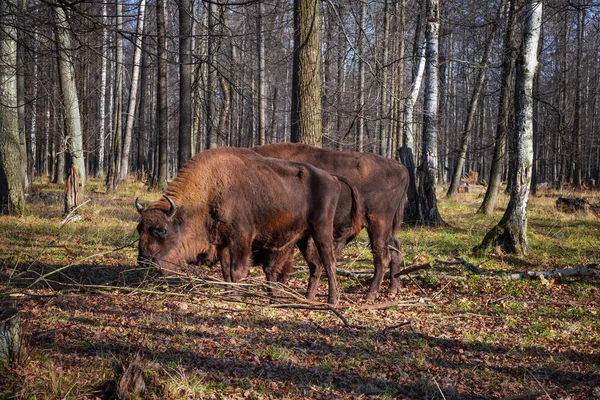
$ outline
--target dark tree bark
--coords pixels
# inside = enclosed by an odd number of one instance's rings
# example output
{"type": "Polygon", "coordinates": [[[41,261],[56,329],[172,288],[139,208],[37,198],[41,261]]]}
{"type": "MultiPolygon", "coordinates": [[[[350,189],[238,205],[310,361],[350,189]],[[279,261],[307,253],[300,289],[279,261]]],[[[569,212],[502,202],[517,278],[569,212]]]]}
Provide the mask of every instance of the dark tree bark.
{"type": "Polygon", "coordinates": [[[114,89],[113,98],[112,133],[111,149],[109,153],[108,168],[106,179],[106,183],[107,193],[115,193],[118,191],[120,160],[122,149],[122,123],[123,101],[123,63],[124,59],[123,48],[123,39],[120,33],[123,28],[123,21],[122,0],[116,0],[116,26],[117,32],[116,37],[114,89]]]}
{"type": "Polygon", "coordinates": [[[291,127],[291,141],[322,147],[321,95],[320,62],[320,2],[316,0],[294,0],[294,44],[292,90],[291,127]]]}
{"type": "Polygon", "coordinates": [[[168,156],[167,152],[168,140],[168,127],[167,66],[166,31],[165,16],[165,0],[156,0],[157,26],[157,41],[158,63],[158,75],[157,98],[158,108],[157,112],[158,118],[157,126],[158,132],[158,145],[157,176],[153,183],[153,187],[161,191],[166,189],[168,176],[168,156]]]}
{"type": "Polygon", "coordinates": [[[460,145],[452,175],[451,183],[447,192],[447,197],[452,198],[457,194],[465,165],[467,149],[470,136],[475,118],[480,96],[483,90],[485,80],[491,52],[495,37],[496,31],[501,19],[504,8],[505,0],[500,2],[498,13],[486,42],[484,53],[481,60],[475,86],[472,93],[464,128],[461,137],[460,145]]]}
{"type": "Polygon", "coordinates": [[[17,12],[14,2],[3,0],[0,4],[0,51],[0,99],[0,147],[0,213],[6,213],[18,215],[22,214],[25,206],[23,186],[21,176],[22,157],[19,140],[19,132],[17,106],[17,48],[14,16],[17,12]]]}
{"type": "Polygon", "coordinates": [[[182,167],[187,160],[191,158],[192,106],[192,28],[193,21],[192,16],[192,0],[181,0],[179,3],[179,28],[180,32],[179,45],[179,58],[180,65],[179,88],[180,98],[179,105],[180,109],[179,114],[178,157],[178,170],[182,167]]]}
{"type": "Polygon", "coordinates": [[[496,123],[496,133],[495,144],[488,186],[485,195],[484,199],[477,213],[483,213],[489,215],[493,213],[495,206],[502,179],[502,172],[505,160],[507,135],[511,100],[511,90],[513,78],[516,55],[516,51],[514,43],[514,29],[516,14],[516,4],[517,0],[509,0],[509,11],[503,41],[503,55],[499,101],[497,118],[496,123]]]}

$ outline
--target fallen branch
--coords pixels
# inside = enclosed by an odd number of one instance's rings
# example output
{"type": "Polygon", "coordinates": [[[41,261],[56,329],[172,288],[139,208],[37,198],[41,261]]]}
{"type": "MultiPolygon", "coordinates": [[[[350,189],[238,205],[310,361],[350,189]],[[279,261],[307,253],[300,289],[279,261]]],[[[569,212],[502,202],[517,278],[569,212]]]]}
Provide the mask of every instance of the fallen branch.
{"type": "Polygon", "coordinates": [[[528,271],[520,273],[508,274],[502,275],[501,278],[508,280],[531,279],[542,277],[546,278],[556,276],[560,277],[563,276],[581,276],[592,275],[597,272],[597,268],[599,264],[588,264],[590,265],[579,267],[554,270],[540,271],[528,271]]]}
{"type": "Polygon", "coordinates": [[[372,273],[360,273],[362,272],[356,273],[340,269],[337,269],[336,272],[338,275],[346,277],[350,279],[354,279],[355,280],[367,278],[372,278],[374,274],[372,273]]]}
{"type": "Polygon", "coordinates": [[[409,274],[420,270],[427,269],[431,267],[431,263],[424,263],[422,264],[416,264],[408,267],[398,272],[398,273],[393,277],[398,278],[403,275],[409,275],[409,274]]]}
{"type": "Polygon", "coordinates": [[[437,259],[435,261],[441,264],[448,265],[463,265],[476,274],[482,274],[483,272],[480,268],[462,258],[455,258],[455,260],[453,261],[449,261],[437,259]]]}

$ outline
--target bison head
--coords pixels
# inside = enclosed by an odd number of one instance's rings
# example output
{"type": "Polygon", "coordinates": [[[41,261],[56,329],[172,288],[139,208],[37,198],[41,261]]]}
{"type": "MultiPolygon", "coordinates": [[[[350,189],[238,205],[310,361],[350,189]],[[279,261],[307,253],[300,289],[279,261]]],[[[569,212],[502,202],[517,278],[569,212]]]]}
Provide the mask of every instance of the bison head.
{"type": "MultiPolygon", "coordinates": [[[[173,200],[164,194],[169,206],[165,208],[164,202],[157,202],[145,209],[139,204],[138,199],[135,200],[135,205],[141,216],[137,228],[139,234],[138,261],[139,265],[145,265],[154,264],[159,266],[161,270],[166,271],[178,270],[180,265],[186,262],[188,258],[183,252],[184,247],[182,210],[177,208],[173,200]]],[[[192,260],[196,258],[196,254],[193,254],[192,260]]]]}

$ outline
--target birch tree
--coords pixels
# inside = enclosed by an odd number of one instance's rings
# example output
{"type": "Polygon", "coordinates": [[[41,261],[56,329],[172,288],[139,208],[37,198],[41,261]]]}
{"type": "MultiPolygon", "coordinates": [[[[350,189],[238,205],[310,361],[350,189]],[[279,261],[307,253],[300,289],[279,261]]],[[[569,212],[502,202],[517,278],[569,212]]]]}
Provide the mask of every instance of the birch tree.
{"type": "Polygon", "coordinates": [[[475,249],[487,249],[499,246],[507,253],[526,254],[528,249],[527,230],[527,208],[532,170],[533,156],[533,80],[538,63],[537,54],[541,28],[543,0],[528,0],[525,7],[524,20],[524,36],[516,72],[515,104],[516,120],[513,157],[512,163],[515,175],[511,181],[510,198],[506,211],[499,223],[488,233],[480,244],[475,249]]]}
{"type": "Polygon", "coordinates": [[[439,0],[427,0],[427,18],[425,34],[426,40],[425,90],[424,97],[422,150],[420,166],[417,171],[417,193],[419,212],[419,218],[418,223],[433,226],[439,226],[444,224],[437,208],[436,187],[436,169],[438,165],[437,158],[437,128],[438,94],[438,58],[440,13],[439,0]]]}
{"type": "Polygon", "coordinates": [[[137,103],[140,76],[142,53],[142,43],[144,28],[146,0],[140,0],[138,14],[138,18],[137,31],[135,36],[134,45],[133,67],[129,97],[128,111],[126,121],[125,132],[123,140],[122,154],[119,158],[120,167],[119,168],[119,176],[118,180],[121,182],[127,179],[129,172],[129,157],[133,133],[137,103]]]}

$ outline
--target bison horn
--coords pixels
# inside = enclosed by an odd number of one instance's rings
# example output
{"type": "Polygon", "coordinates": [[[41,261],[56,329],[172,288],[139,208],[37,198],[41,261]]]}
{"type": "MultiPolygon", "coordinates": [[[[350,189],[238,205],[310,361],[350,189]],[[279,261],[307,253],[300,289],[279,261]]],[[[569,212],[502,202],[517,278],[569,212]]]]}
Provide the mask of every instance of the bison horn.
{"type": "Polygon", "coordinates": [[[175,213],[176,212],[176,208],[175,204],[172,199],[167,196],[168,195],[163,195],[164,198],[168,201],[170,205],[170,209],[168,213],[167,214],[168,217],[172,217],[175,213]]]}
{"type": "Polygon", "coordinates": [[[140,204],[138,198],[136,198],[135,201],[135,206],[137,210],[141,215],[143,211],[143,207],[140,204]]]}

